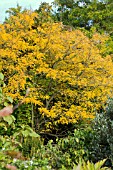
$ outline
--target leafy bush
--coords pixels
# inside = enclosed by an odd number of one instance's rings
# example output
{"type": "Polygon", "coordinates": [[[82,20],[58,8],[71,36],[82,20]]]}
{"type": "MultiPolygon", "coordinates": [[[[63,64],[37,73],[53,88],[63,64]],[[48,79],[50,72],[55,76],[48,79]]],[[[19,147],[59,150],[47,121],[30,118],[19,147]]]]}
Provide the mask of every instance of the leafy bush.
{"type": "Polygon", "coordinates": [[[97,114],[93,122],[92,128],[94,132],[91,140],[89,149],[90,155],[90,160],[93,160],[91,161],[96,162],[102,159],[108,158],[112,160],[113,160],[113,99],[109,99],[108,102],[108,104],[105,110],[105,112],[100,113],[102,114],[97,114]]]}
{"type": "Polygon", "coordinates": [[[67,137],[59,139],[56,140],[56,143],[55,143],[51,140],[49,141],[47,145],[41,145],[41,146],[34,155],[35,159],[40,160],[47,160],[48,164],[48,165],[52,167],[52,169],[59,169],[63,168],[68,169],[72,169],[74,165],[74,164],[78,164],[80,159],[85,159],[83,160],[87,161],[89,157],[88,149],[89,143],[92,137],[92,133],[90,127],[89,129],[77,130],[75,130],[73,134],[72,134],[67,137]]]}

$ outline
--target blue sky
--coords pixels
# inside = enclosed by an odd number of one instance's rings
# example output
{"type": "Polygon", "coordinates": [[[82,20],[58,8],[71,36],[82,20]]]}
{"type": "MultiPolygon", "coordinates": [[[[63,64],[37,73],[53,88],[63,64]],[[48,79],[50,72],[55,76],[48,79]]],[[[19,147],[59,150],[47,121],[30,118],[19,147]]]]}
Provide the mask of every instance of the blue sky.
{"type": "Polygon", "coordinates": [[[33,10],[38,8],[41,2],[46,2],[51,4],[51,2],[55,1],[53,0],[0,0],[0,23],[4,21],[6,15],[7,17],[7,14],[5,14],[5,11],[10,8],[12,7],[16,7],[17,5],[17,3],[24,8],[31,9],[29,8],[33,9],[33,10]]]}

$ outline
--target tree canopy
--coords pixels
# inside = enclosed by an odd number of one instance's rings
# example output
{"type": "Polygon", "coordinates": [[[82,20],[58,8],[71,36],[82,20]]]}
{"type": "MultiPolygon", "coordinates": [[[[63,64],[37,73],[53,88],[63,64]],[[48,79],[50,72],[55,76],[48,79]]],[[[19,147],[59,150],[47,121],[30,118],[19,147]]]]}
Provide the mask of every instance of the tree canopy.
{"type": "Polygon", "coordinates": [[[64,27],[62,23],[56,23],[49,21],[43,22],[34,29],[31,27],[35,24],[33,19],[40,17],[36,12],[24,11],[25,12],[10,16],[9,22],[0,25],[1,32],[0,37],[0,42],[1,46],[0,53],[0,61],[1,69],[5,75],[6,89],[4,86],[4,92],[15,100],[23,98],[25,91],[27,87],[31,88],[30,96],[25,99],[25,103],[33,103],[38,107],[37,114],[39,114],[46,118],[46,124],[51,126],[61,124],[75,123],[81,119],[93,118],[96,110],[99,110],[106,101],[108,96],[110,96],[113,85],[113,68],[112,57],[109,55],[104,57],[103,55],[108,50],[107,41],[110,36],[98,34],[96,31],[90,40],[83,32],[78,29],[71,30],[64,27]]]}

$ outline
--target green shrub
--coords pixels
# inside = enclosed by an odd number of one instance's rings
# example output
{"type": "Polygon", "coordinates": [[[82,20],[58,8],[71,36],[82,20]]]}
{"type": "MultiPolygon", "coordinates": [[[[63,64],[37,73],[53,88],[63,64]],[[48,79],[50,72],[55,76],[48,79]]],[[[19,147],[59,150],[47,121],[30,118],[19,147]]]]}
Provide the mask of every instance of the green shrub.
{"type": "Polygon", "coordinates": [[[75,129],[74,134],[70,135],[67,137],[60,139],[56,140],[56,143],[55,143],[51,140],[49,141],[47,145],[44,146],[44,145],[39,149],[35,155],[35,157],[38,161],[40,159],[44,160],[47,159],[48,161],[48,165],[52,167],[54,169],[63,169],[61,168],[68,169],[72,169],[74,164],[80,163],[79,162],[80,159],[85,159],[83,160],[87,161],[89,157],[88,148],[90,142],[92,137],[92,134],[91,129],[83,129],[81,130],[76,130],[75,129]]]}
{"type": "Polygon", "coordinates": [[[90,144],[89,150],[90,156],[90,160],[94,162],[96,162],[100,160],[108,158],[112,160],[113,160],[113,99],[109,99],[108,102],[108,104],[106,108],[105,112],[101,113],[102,114],[97,114],[93,122],[92,129],[94,133],[93,134],[90,144]]]}

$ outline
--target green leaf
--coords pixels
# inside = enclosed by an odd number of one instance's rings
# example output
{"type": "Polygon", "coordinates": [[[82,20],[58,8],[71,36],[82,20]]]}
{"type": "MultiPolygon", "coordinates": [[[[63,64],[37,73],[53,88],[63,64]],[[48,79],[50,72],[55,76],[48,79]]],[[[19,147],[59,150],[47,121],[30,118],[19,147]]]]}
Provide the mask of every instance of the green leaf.
{"type": "Polygon", "coordinates": [[[8,106],[8,103],[6,102],[4,102],[4,106],[8,106]]]}
{"type": "Polygon", "coordinates": [[[13,103],[13,99],[9,96],[7,96],[7,100],[11,102],[12,103],[13,103]]]}
{"type": "Polygon", "coordinates": [[[2,93],[2,88],[0,86],[0,93],[2,93]]]}
{"type": "Polygon", "coordinates": [[[15,132],[13,135],[13,136],[15,139],[18,135],[19,137],[20,132],[15,132]]]}
{"type": "Polygon", "coordinates": [[[4,78],[4,76],[1,72],[0,74],[0,79],[3,80],[4,78]]]}
{"type": "Polygon", "coordinates": [[[10,125],[14,122],[15,118],[14,116],[10,115],[11,116],[7,116],[3,117],[4,122],[5,121],[10,125]]]}
{"type": "Polygon", "coordinates": [[[76,142],[79,143],[79,139],[77,138],[75,138],[76,142]]]}
{"type": "Polygon", "coordinates": [[[22,132],[23,136],[26,137],[30,135],[30,132],[27,130],[23,131],[22,132]]]}
{"type": "Polygon", "coordinates": [[[30,136],[33,137],[39,137],[39,136],[36,132],[32,131],[34,132],[30,133],[30,136]]]}
{"type": "Polygon", "coordinates": [[[95,166],[95,170],[97,170],[101,169],[102,165],[105,163],[106,159],[102,160],[96,163],[95,166]]]}

